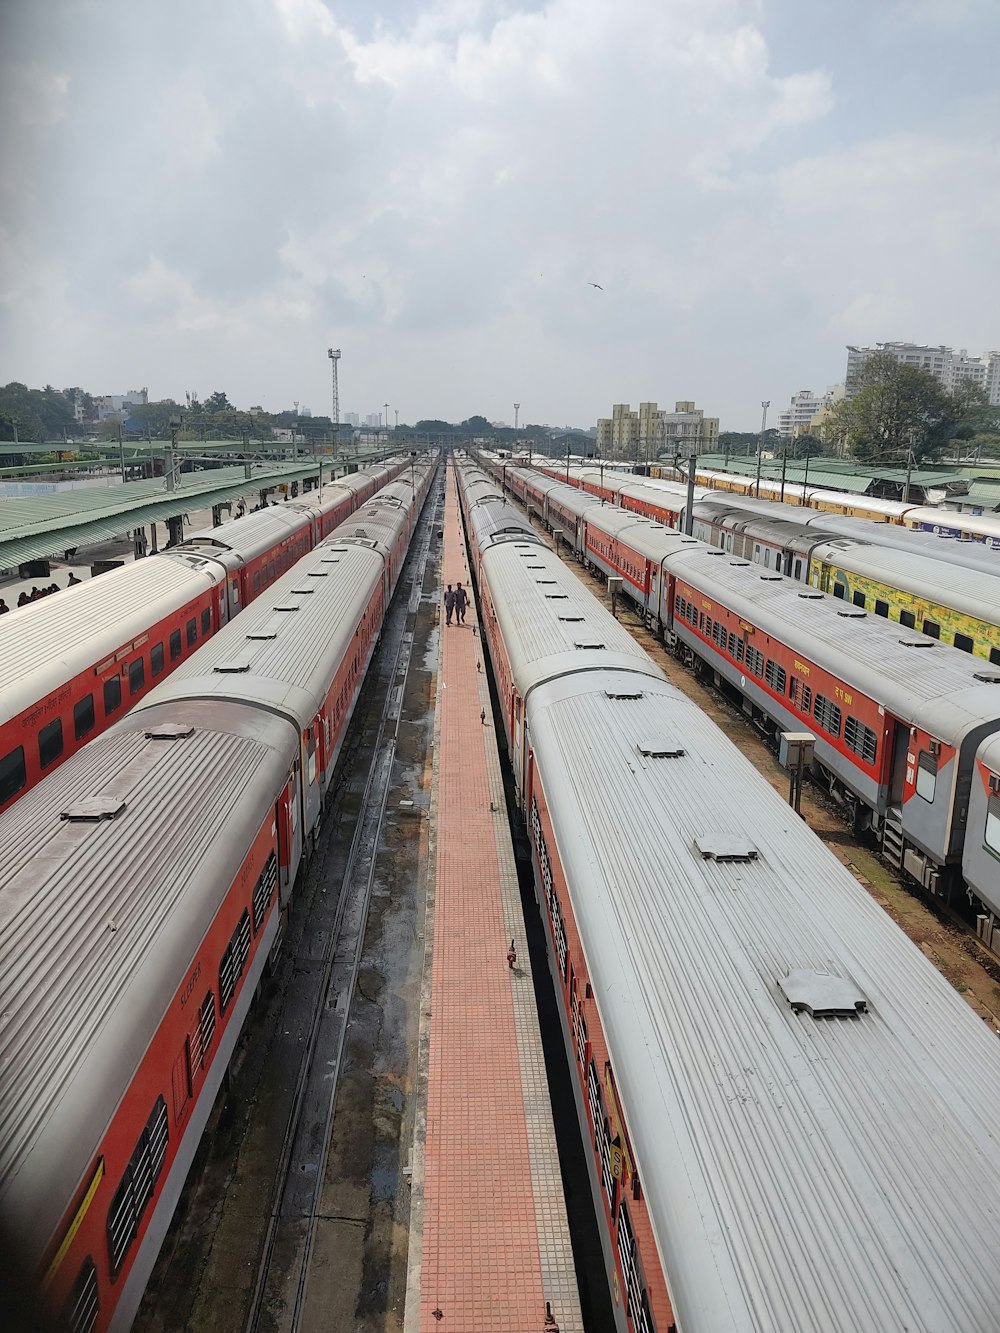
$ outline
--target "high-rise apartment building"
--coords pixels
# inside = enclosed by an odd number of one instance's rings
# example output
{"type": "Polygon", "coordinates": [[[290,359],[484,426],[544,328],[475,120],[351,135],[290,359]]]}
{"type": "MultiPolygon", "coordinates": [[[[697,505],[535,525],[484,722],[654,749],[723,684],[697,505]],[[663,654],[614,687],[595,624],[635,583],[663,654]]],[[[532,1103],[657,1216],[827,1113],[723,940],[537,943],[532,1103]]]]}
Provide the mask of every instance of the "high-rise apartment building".
{"type": "Polygon", "coordinates": [[[719,423],[717,418],[706,418],[691,400],[676,401],[673,413],[659,408],[656,402],[642,402],[634,412],[627,403],[614,405],[611,418],[598,419],[596,449],[601,457],[643,461],[653,460],[663,453],[714,452],[718,442],[719,423]]]}
{"type": "Polygon", "coordinates": [[[822,394],[816,394],[810,389],[804,389],[792,395],[789,406],[778,413],[777,422],[777,429],[780,436],[787,438],[810,433],[817,417],[821,416],[837,401],[844,396],[844,385],[837,385],[829,388],[822,394]]]}
{"type": "Polygon", "coordinates": [[[962,384],[971,382],[981,388],[990,404],[1000,406],[1000,351],[995,350],[971,357],[965,348],[958,351],[946,346],[927,346],[897,342],[887,342],[868,347],[849,346],[845,382],[847,396],[851,397],[857,391],[861,369],[870,356],[879,352],[890,354],[899,363],[927,371],[935,376],[950,393],[962,384]]]}

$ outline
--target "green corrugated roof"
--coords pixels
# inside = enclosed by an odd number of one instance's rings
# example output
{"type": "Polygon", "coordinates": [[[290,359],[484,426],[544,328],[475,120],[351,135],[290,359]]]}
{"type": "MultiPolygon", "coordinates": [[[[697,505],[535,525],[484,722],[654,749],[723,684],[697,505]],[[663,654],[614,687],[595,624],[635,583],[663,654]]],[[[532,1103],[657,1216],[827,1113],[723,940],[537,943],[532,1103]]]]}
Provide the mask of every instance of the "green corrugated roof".
{"type": "MultiPolygon", "coordinates": [[[[135,528],[281,484],[317,475],[317,464],[253,466],[251,478],[247,478],[243,466],[181,475],[178,487],[166,492],[163,477],[94,490],[60,492],[27,498],[7,498],[0,501],[0,568],[10,568],[28,560],[42,558],[63,550],[122,536],[135,528]]],[[[324,458],[324,473],[333,471],[324,458]]]]}

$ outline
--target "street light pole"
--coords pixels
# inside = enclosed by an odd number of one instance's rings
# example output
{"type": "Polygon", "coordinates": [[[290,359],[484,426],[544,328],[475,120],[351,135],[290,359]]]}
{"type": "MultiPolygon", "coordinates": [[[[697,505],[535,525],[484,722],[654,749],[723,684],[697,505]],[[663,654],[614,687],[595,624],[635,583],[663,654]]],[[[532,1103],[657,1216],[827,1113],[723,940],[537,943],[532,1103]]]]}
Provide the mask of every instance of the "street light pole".
{"type": "Polygon", "coordinates": [[[755,497],[759,499],[759,492],[761,473],[762,455],[766,425],[767,411],[769,407],[769,400],[762,400],[762,423],[757,456],[755,497]]]}
{"type": "Polygon", "coordinates": [[[783,445],[782,466],[782,472],[780,498],[781,502],[784,503],[786,478],[787,458],[787,437],[783,445]]]}

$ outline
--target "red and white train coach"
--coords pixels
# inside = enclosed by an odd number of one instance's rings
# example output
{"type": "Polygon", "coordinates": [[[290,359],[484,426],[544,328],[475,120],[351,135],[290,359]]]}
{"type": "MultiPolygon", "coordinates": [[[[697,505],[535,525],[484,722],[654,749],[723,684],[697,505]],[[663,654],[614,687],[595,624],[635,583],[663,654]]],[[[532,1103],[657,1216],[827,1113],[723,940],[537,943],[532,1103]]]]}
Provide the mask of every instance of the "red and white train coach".
{"type": "Polygon", "coordinates": [[[878,1329],[882,1333],[982,1333],[996,1320],[993,1270],[1000,1166],[994,1111],[1000,1088],[1000,1047],[990,1031],[747,760],[691,701],[674,689],[575,576],[543,545],[505,541],[483,548],[479,565],[482,618],[532,846],[535,880],[591,1176],[620,1333],[800,1333],[808,1329],[878,1329]]]}
{"type": "Polygon", "coordinates": [[[239,612],[402,469],[401,463],[356,473],[288,504],[265,509],[190,536],[184,543],[27,606],[0,621],[0,812],[114,722],[239,612]]]}
{"type": "Polygon", "coordinates": [[[318,822],[344,737],[433,468],[421,467],[378,499],[364,508],[337,530],[119,723],[55,772],[0,819],[0,1176],[0,1213],[42,1291],[46,1308],[74,1333],[129,1328],[269,954],[281,936],[282,914],[318,822]]]}

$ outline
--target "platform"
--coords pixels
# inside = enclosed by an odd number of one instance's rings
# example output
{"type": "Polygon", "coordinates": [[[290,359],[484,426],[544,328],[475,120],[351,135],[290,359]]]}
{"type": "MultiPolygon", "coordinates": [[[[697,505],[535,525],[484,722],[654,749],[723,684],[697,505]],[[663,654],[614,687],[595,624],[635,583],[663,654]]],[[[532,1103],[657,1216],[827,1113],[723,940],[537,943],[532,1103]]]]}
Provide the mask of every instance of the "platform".
{"type": "MultiPolygon", "coordinates": [[[[465,625],[446,626],[442,613],[431,825],[436,829],[428,894],[428,951],[420,1046],[422,1092],[415,1137],[406,1333],[538,1333],[556,1325],[561,1333],[581,1333],[583,1328],[513,850],[511,843],[483,652],[472,605],[465,625]],[[507,950],[513,938],[518,957],[514,968],[508,966],[507,950]],[[546,1325],[547,1302],[555,1325],[546,1325]]],[[[448,469],[441,583],[470,582],[454,474],[448,469]]]]}

